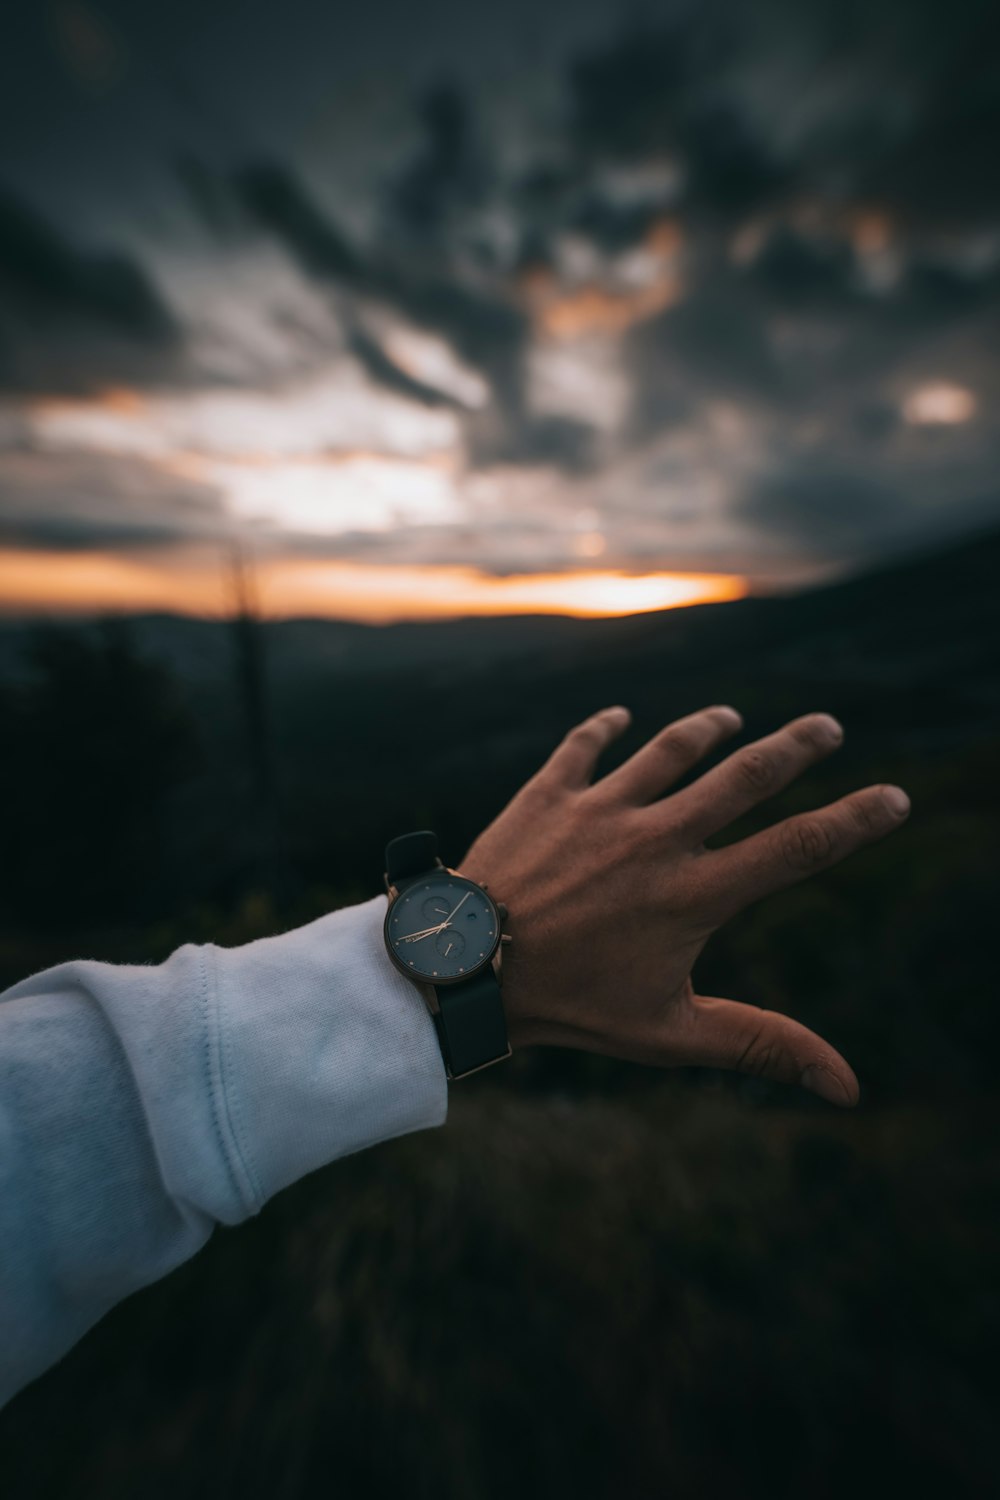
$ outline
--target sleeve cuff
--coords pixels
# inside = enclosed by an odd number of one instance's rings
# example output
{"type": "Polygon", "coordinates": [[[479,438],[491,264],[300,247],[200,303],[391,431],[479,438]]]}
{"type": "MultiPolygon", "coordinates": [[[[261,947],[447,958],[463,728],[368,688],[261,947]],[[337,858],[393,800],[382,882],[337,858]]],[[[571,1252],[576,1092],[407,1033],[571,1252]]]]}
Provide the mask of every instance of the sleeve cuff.
{"type": "Polygon", "coordinates": [[[214,1004],[208,1021],[214,1040],[218,1124],[247,1213],[255,1213],[270,1196],[298,1178],[336,1158],[408,1132],[441,1125],[447,1115],[447,1079],[432,1019],[416,987],[397,971],[385,951],[382,930],[388,897],[379,895],[364,903],[337,911],[293,932],[230,949],[209,946],[204,952],[214,1004]]]}

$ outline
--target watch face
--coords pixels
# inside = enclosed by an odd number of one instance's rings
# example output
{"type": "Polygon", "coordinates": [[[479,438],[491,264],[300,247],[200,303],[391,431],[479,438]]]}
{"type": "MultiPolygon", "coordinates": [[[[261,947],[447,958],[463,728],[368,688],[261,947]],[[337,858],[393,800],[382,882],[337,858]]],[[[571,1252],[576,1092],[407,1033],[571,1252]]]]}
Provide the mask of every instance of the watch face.
{"type": "Polygon", "coordinates": [[[397,964],[413,978],[438,984],[460,981],[487,965],[499,944],[500,927],[497,909],[490,897],[475,883],[442,869],[412,883],[389,907],[384,928],[388,947],[397,964]]]}

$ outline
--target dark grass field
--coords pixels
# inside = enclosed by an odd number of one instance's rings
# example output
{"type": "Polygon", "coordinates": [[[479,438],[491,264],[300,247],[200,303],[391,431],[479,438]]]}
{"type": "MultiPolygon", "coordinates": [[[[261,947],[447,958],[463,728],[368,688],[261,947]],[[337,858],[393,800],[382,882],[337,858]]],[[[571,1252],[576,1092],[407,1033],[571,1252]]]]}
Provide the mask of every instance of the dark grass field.
{"type": "Polygon", "coordinates": [[[69,954],[155,961],[185,939],[237,943],[379,890],[384,839],[408,826],[437,826],[450,864],[577,718],[607,702],[629,703],[636,721],[609,766],[676,714],[715,700],[736,702],[754,735],[801,711],[829,708],[846,722],[845,750],[767,810],[770,819],[873,780],[900,781],[914,800],[910,824],[884,845],[745,914],[710,945],[697,976],[706,990],[789,1010],[830,1037],[858,1070],[863,1102],[849,1114],[777,1086],[710,1073],[661,1074],[581,1054],[536,1051],[454,1089],[447,1126],[336,1163],[276,1198],[252,1224],[219,1234],[196,1260],[121,1306],[64,1361],[0,1414],[0,1473],[5,1500],[129,1500],[133,1497],[478,1497],[987,1496],[998,1492],[996,1345],[1000,1336],[1000,1145],[994,1076],[1000,1041],[996,976],[1000,605],[993,589],[1000,542],[988,537],[952,554],[794,600],[755,602],[584,628],[508,651],[497,621],[479,642],[488,667],[448,658],[447,636],[426,640],[419,715],[386,636],[369,671],[349,672],[264,635],[268,744],[246,744],[238,687],[187,676],[164,646],[170,625],[8,636],[2,774],[20,791],[9,812],[0,943],[3,982],[69,954]],[[75,852],[88,877],[52,884],[38,847],[75,852]]]}

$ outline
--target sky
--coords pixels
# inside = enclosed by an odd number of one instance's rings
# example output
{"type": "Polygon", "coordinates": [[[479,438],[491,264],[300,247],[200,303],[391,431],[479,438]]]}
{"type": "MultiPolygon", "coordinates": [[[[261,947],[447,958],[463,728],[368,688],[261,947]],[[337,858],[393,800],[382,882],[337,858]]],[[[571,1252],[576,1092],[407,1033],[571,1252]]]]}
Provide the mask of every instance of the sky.
{"type": "Polygon", "coordinates": [[[262,610],[370,618],[531,610],[606,614],[799,586],[943,544],[1000,520],[1000,173],[1000,10],[981,1],[666,0],[628,8],[609,0],[331,4],[250,0],[45,0],[8,13],[0,62],[0,609],[225,608],[233,547],[253,563],[262,610]]]}

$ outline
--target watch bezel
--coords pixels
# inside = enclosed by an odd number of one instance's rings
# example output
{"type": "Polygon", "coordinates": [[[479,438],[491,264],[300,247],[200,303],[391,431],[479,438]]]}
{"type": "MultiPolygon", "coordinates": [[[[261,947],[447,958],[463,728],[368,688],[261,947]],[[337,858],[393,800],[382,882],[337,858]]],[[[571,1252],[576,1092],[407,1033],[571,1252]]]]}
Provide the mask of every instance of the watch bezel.
{"type": "Polygon", "coordinates": [[[390,898],[383,923],[384,944],[389,957],[397,969],[413,982],[433,989],[464,983],[493,964],[503,939],[501,915],[497,904],[480,883],[445,865],[425,873],[428,883],[437,878],[445,877],[475,891],[487,904],[493,913],[495,938],[487,954],[463,973],[456,975],[438,975],[417,969],[401,959],[394,949],[389,931],[390,920],[400,895],[414,890],[426,878],[423,874],[408,882],[404,892],[398,892],[390,898]]]}

